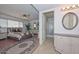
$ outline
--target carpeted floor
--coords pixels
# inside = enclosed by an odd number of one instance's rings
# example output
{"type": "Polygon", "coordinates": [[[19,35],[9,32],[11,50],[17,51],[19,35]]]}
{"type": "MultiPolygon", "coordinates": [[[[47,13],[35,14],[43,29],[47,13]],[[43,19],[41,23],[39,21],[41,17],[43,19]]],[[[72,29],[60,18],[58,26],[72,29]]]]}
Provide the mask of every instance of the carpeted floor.
{"type": "Polygon", "coordinates": [[[29,53],[33,53],[33,51],[37,48],[39,44],[39,41],[36,35],[35,37],[34,37],[20,41],[18,42],[17,40],[13,39],[9,39],[1,40],[0,43],[0,47],[2,50],[1,53],[3,54],[7,53],[5,54],[18,54],[22,53],[20,54],[29,53]],[[4,49],[2,49],[2,48],[3,48],[4,49]]]}
{"type": "Polygon", "coordinates": [[[6,39],[0,40],[0,50],[3,49],[5,49],[17,43],[18,41],[14,39],[10,38],[12,39],[6,39]]]}
{"type": "Polygon", "coordinates": [[[33,46],[33,41],[25,41],[23,42],[22,42],[14,46],[6,51],[6,54],[20,54],[24,52],[25,52],[26,49],[28,54],[30,50],[30,46],[33,46]]]}

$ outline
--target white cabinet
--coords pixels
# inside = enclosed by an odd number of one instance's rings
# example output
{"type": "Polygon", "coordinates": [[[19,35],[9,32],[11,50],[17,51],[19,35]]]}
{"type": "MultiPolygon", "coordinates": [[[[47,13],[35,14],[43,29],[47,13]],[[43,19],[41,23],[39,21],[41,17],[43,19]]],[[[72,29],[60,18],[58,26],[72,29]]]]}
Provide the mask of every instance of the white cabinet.
{"type": "Polygon", "coordinates": [[[59,37],[55,36],[54,37],[54,46],[57,51],[62,52],[63,52],[63,44],[61,43],[62,41],[61,37],[57,36],[59,37]]]}
{"type": "Polygon", "coordinates": [[[70,54],[75,53],[79,53],[79,38],[69,37],[59,36],[55,36],[54,39],[54,43],[55,49],[61,53],[70,54]]]}
{"type": "Polygon", "coordinates": [[[74,53],[78,54],[77,53],[79,54],[79,38],[72,38],[72,53],[76,54],[74,53]]]}

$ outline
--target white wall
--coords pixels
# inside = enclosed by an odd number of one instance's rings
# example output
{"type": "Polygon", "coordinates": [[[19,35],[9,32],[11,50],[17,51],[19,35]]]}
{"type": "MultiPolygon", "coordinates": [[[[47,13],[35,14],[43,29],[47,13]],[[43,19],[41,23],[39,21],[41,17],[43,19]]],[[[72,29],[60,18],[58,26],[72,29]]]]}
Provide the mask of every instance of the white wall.
{"type": "Polygon", "coordinates": [[[44,17],[43,13],[40,12],[39,17],[39,38],[40,40],[39,41],[40,45],[43,43],[46,38],[46,33],[45,28],[46,30],[46,24],[45,26],[46,21],[45,16],[44,17]]]}
{"type": "MultiPolygon", "coordinates": [[[[40,42],[42,44],[45,39],[46,35],[45,35],[45,23],[44,22],[46,21],[43,19],[44,16],[43,16],[43,13],[47,12],[54,11],[54,33],[58,33],[58,34],[74,34],[74,35],[79,35],[79,24],[73,30],[67,30],[62,26],[62,19],[64,15],[69,12],[73,12],[76,13],[79,18],[79,9],[69,10],[68,11],[62,11],[61,8],[65,7],[65,6],[68,6],[68,5],[62,5],[63,6],[57,7],[57,8],[52,8],[53,9],[45,10],[45,11],[40,11],[40,15],[39,15],[39,24],[40,26],[39,26],[39,38],[40,38],[40,42]]],[[[79,19],[78,19],[79,20],[79,19]]],[[[79,21],[78,22],[79,22],[79,21]]]]}
{"type": "MultiPolygon", "coordinates": [[[[74,35],[79,35],[79,24],[73,30],[68,30],[66,29],[62,26],[62,19],[64,15],[69,12],[73,12],[76,13],[79,18],[79,9],[69,10],[68,11],[61,11],[62,6],[61,7],[55,8],[54,12],[55,14],[54,14],[54,33],[61,33],[61,34],[74,34],[74,35]]],[[[64,7],[64,6],[63,6],[64,7]]],[[[78,20],[79,20],[79,19],[78,20]]],[[[79,21],[78,21],[79,22],[79,21]]]]}

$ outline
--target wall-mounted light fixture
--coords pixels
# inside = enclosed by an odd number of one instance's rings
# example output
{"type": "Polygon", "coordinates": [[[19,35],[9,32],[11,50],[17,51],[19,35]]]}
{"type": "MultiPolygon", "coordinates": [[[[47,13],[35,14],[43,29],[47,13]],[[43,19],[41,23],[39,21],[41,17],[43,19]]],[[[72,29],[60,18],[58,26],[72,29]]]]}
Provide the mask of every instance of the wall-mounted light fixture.
{"type": "Polygon", "coordinates": [[[79,8],[79,5],[70,5],[72,6],[67,6],[63,8],[60,9],[63,11],[65,11],[75,9],[79,8]]]}
{"type": "Polygon", "coordinates": [[[23,19],[27,19],[31,16],[28,14],[29,15],[24,14],[22,16],[23,19]]]}
{"type": "Polygon", "coordinates": [[[37,29],[37,24],[35,22],[33,25],[34,29],[37,29]]]}

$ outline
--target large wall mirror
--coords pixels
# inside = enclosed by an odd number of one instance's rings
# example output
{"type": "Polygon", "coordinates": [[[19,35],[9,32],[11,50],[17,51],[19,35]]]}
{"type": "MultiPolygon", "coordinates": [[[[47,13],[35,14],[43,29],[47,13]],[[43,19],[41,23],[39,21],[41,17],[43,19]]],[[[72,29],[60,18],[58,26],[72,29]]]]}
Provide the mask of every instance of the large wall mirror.
{"type": "Polygon", "coordinates": [[[75,13],[71,12],[69,12],[63,16],[62,23],[64,28],[70,30],[74,29],[77,25],[78,23],[78,17],[75,13]]]}

